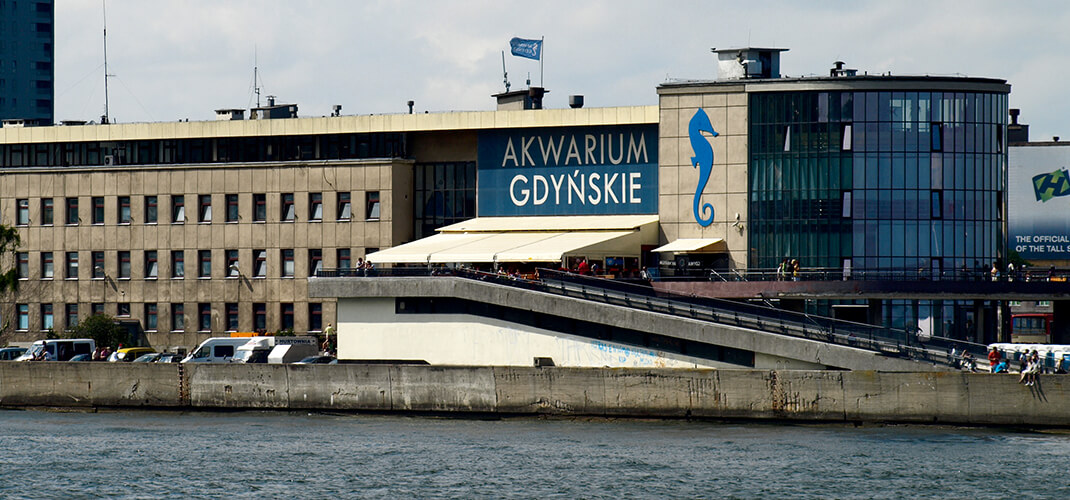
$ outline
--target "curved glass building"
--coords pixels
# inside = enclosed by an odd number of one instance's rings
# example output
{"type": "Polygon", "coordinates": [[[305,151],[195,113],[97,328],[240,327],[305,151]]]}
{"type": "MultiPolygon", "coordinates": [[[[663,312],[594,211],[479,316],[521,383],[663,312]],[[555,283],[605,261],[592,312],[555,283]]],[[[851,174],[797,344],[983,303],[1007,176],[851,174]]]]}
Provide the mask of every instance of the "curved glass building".
{"type": "Polygon", "coordinates": [[[1004,137],[1007,112],[1007,93],[991,91],[962,91],[963,79],[954,79],[961,91],[940,91],[947,79],[917,78],[854,78],[851,85],[810,85],[813,89],[782,92],[754,92],[749,95],[750,160],[749,169],[750,267],[776,267],[783,258],[797,258],[809,268],[839,269],[846,274],[872,273],[922,278],[987,269],[1001,259],[1005,158],[1004,137]],[[876,87],[883,90],[851,90],[845,87],[876,87]]]}

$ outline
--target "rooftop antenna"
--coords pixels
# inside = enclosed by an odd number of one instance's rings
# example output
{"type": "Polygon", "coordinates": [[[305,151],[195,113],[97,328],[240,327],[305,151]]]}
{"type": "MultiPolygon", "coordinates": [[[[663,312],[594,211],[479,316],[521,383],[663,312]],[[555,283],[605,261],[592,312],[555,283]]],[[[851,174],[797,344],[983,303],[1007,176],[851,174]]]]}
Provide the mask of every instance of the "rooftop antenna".
{"type": "Polygon", "coordinates": [[[254,44],[254,91],[256,95],[256,106],[257,108],[261,107],[260,99],[261,89],[258,83],[258,72],[257,49],[254,44]]]}
{"type": "Polygon", "coordinates": [[[508,74],[506,70],[506,64],[504,54],[504,50],[501,52],[502,56],[503,74],[504,82],[506,93],[508,93],[510,88],[510,83],[508,79],[508,74]]]}
{"type": "Polygon", "coordinates": [[[105,105],[105,112],[101,120],[103,124],[108,124],[110,120],[109,105],[108,78],[115,75],[109,75],[107,67],[107,52],[106,29],[106,0],[102,0],[103,24],[103,46],[104,68],[105,105]]]}

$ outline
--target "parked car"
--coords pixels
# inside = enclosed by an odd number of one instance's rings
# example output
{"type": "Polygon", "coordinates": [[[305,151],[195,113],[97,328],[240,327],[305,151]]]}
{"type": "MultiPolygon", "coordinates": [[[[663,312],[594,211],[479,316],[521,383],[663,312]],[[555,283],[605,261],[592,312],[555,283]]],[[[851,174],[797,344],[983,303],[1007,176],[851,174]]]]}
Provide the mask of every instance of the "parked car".
{"type": "Polygon", "coordinates": [[[0,348],[0,361],[5,360],[14,360],[20,356],[28,350],[26,348],[18,347],[6,347],[4,348],[0,348]]]}
{"type": "Polygon", "coordinates": [[[131,347],[127,348],[119,349],[108,357],[108,361],[113,362],[119,361],[128,362],[132,361],[145,354],[154,353],[154,349],[147,347],[131,347]]]}
{"type": "Polygon", "coordinates": [[[92,357],[90,354],[78,354],[68,360],[69,361],[75,362],[86,361],[91,361],[92,357]]]}
{"type": "Polygon", "coordinates": [[[324,355],[317,355],[304,358],[298,361],[293,364],[338,364],[338,360],[334,356],[324,355]]]}
{"type": "Polygon", "coordinates": [[[143,363],[156,362],[163,353],[146,353],[132,360],[132,362],[137,363],[143,363]]]}

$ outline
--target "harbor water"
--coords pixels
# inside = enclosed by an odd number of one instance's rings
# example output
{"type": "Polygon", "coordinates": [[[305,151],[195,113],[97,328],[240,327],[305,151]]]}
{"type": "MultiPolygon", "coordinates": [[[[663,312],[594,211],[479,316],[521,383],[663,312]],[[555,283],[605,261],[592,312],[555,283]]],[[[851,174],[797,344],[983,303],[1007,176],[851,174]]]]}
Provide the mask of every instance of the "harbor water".
{"type": "Polygon", "coordinates": [[[763,498],[1070,498],[1066,460],[1070,455],[1070,435],[993,429],[905,426],[802,425],[676,421],[524,418],[497,420],[264,412],[203,413],[155,412],[69,413],[9,410],[0,412],[0,498],[154,498],[165,496],[200,498],[360,497],[367,498],[449,497],[454,498],[661,498],[672,497],[763,498]]]}

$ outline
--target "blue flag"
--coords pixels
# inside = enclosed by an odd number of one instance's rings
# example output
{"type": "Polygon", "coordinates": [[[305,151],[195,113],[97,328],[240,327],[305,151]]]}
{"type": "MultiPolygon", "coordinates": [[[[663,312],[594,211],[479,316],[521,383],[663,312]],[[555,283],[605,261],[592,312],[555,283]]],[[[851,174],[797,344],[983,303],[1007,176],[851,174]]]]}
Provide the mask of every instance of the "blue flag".
{"type": "Polygon", "coordinates": [[[524,39],[515,37],[510,40],[511,54],[517,56],[537,60],[541,59],[542,40],[538,40],[524,39]]]}

